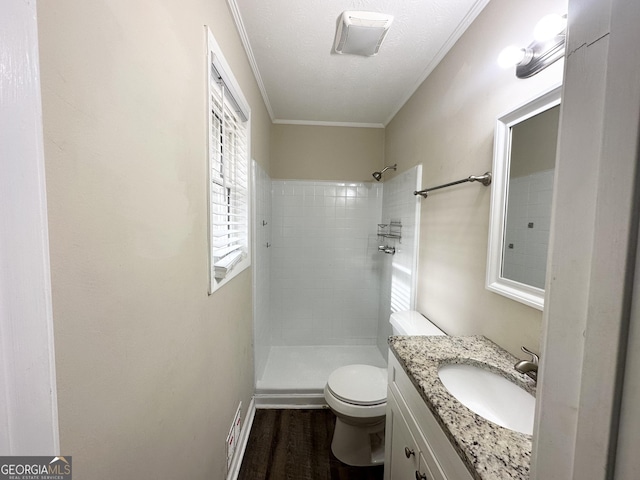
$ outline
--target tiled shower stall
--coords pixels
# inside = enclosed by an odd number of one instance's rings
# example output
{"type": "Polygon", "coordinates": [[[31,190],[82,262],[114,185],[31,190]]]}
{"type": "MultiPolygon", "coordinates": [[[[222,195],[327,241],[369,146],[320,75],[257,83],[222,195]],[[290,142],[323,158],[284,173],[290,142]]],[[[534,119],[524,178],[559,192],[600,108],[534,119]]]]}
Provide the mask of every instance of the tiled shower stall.
{"type": "Polygon", "coordinates": [[[254,254],[256,391],[260,395],[279,395],[306,394],[319,396],[331,371],[342,365],[358,363],[386,366],[386,339],[390,332],[387,323],[391,311],[413,308],[417,242],[416,236],[418,200],[413,194],[420,176],[420,166],[416,167],[384,183],[273,180],[254,162],[254,254]],[[391,221],[401,225],[401,238],[379,236],[391,221]],[[396,253],[392,255],[378,251],[380,246],[394,247],[396,253]]]}
{"type": "Polygon", "coordinates": [[[546,273],[546,263],[550,231],[554,169],[522,176],[509,178],[508,207],[505,232],[505,245],[502,276],[509,279],[539,288],[544,289],[546,273]]]}

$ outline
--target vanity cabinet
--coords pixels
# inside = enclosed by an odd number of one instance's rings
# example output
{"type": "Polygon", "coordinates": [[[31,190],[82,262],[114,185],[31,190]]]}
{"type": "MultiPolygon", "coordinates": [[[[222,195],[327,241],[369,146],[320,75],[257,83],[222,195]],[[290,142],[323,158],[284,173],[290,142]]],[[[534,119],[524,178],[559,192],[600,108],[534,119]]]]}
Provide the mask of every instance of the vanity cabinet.
{"type": "Polygon", "coordinates": [[[411,381],[392,352],[389,352],[389,377],[386,418],[385,465],[384,480],[473,480],[471,475],[411,381]]]}

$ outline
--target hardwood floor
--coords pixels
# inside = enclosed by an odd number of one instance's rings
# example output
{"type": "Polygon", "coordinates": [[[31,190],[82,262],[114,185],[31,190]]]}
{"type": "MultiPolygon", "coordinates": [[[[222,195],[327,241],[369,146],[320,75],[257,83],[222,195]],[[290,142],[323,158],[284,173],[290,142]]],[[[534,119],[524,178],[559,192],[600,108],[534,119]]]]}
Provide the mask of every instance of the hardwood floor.
{"type": "Polygon", "coordinates": [[[330,447],[335,421],[333,413],[329,409],[299,410],[259,409],[256,414],[239,474],[238,480],[383,480],[383,466],[369,467],[353,467],[343,464],[332,455],[330,447]]]}

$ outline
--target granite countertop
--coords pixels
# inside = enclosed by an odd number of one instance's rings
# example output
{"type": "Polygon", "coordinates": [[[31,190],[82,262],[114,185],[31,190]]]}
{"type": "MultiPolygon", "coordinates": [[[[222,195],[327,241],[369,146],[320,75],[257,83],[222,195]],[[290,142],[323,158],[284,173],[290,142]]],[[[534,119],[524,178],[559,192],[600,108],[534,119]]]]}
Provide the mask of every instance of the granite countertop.
{"type": "Polygon", "coordinates": [[[393,336],[389,338],[390,348],[404,369],[474,478],[478,480],[529,479],[532,440],[531,436],[501,427],[472,412],[451,395],[438,378],[438,367],[443,364],[458,363],[477,365],[506,377],[526,390],[535,395],[535,382],[512,368],[518,359],[483,336],[461,337],[437,336],[393,336]]]}

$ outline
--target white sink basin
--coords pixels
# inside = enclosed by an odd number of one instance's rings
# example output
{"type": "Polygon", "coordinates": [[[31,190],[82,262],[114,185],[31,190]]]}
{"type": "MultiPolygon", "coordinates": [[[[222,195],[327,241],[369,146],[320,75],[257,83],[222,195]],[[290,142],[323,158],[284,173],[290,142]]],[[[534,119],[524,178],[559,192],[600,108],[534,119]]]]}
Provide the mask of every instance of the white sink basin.
{"type": "Polygon", "coordinates": [[[440,367],[438,373],[440,379],[449,392],[460,402],[475,413],[494,423],[506,428],[530,435],[533,431],[535,397],[507,379],[497,374],[476,366],[463,364],[448,364],[440,367]]]}

